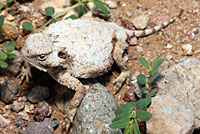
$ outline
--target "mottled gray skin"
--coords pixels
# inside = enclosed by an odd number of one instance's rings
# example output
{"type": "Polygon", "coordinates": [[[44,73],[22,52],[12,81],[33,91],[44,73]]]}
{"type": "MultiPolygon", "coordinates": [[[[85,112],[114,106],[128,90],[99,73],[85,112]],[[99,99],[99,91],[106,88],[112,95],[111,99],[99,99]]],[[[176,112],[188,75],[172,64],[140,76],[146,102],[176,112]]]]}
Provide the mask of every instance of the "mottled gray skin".
{"type": "Polygon", "coordinates": [[[113,82],[113,88],[114,92],[118,91],[124,82],[129,76],[130,72],[127,66],[127,62],[128,58],[126,51],[129,45],[127,41],[133,36],[138,37],[142,37],[150,34],[161,29],[174,21],[174,19],[157,26],[152,29],[147,29],[143,31],[133,31],[125,29],[119,26],[114,23],[91,19],[80,19],[74,20],[68,19],[52,24],[48,27],[41,33],[38,33],[30,35],[25,42],[25,44],[21,51],[24,58],[27,61],[35,67],[39,69],[47,72],[59,83],[72,89],[76,91],[76,92],[72,100],[71,100],[69,109],[66,114],[66,129],[68,129],[71,121],[72,123],[77,109],[86,91],[86,90],[82,83],[77,78],[94,78],[103,74],[109,71],[115,61],[121,70],[121,74],[113,82]]]}

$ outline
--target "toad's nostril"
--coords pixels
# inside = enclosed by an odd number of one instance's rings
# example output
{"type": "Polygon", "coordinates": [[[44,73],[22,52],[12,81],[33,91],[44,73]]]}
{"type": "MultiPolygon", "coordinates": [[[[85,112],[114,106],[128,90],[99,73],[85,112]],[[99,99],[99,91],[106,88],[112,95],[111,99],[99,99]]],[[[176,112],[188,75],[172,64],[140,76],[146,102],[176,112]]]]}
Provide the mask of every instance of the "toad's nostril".
{"type": "Polygon", "coordinates": [[[61,51],[58,53],[58,57],[64,59],[65,59],[69,56],[67,54],[61,51]]]}

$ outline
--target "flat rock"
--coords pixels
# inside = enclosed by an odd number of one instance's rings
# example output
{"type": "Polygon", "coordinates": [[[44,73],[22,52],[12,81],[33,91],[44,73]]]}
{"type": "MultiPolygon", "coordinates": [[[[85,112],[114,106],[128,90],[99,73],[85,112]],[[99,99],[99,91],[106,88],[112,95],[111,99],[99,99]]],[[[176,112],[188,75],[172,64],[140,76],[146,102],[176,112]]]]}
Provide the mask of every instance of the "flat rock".
{"type": "Polygon", "coordinates": [[[173,97],[169,95],[159,95],[157,96],[152,98],[152,102],[150,106],[147,110],[153,115],[151,119],[146,122],[147,129],[147,133],[150,134],[192,134],[192,133],[194,129],[194,115],[192,110],[191,109],[187,109],[183,104],[173,97]]]}
{"type": "Polygon", "coordinates": [[[169,94],[176,98],[179,101],[188,108],[192,109],[194,111],[195,119],[195,127],[200,127],[200,101],[200,60],[195,58],[188,58],[188,59],[181,63],[177,64],[162,72],[160,77],[156,82],[156,83],[158,87],[158,94],[163,95],[167,95],[169,94]]]}
{"type": "Polygon", "coordinates": [[[33,88],[32,88],[27,97],[29,101],[33,103],[38,103],[36,102],[42,101],[50,96],[49,90],[48,87],[37,86],[33,88]]]}

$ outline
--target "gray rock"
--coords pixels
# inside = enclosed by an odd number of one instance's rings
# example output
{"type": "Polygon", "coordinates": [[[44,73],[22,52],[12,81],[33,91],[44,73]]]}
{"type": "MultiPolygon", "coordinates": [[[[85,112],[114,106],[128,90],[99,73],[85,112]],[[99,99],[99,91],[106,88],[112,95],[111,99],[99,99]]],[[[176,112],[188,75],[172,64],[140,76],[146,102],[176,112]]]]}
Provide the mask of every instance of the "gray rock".
{"type": "Polygon", "coordinates": [[[0,114],[0,126],[1,128],[6,126],[10,124],[11,121],[5,118],[0,114]]]}
{"type": "Polygon", "coordinates": [[[176,99],[173,97],[169,95],[159,95],[157,96],[152,98],[152,102],[150,106],[147,110],[153,115],[151,119],[146,122],[147,132],[149,134],[192,134],[192,133],[194,129],[194,114],[192,110],[190,109],[188,109],[176,99]]]}
{"type": "Polygon", "coordinates": [[[14,101],[11,108],[12,110],[13,111],[18,113],[19,112],[23,110],[25,105],[25,103],[23,102],[18,101],[14,101]]]}
{"type": "Polygon", "coordinates": [[[108,134],[122,134],[121,130],[116,130],[109,128],[109,126],[112,122],[112,121],[115,117],[116,116],[115,111],[117,107],[117,104],[113,97],[107,90],[104,86],[98,83],[94,84],[86,85],[87,90],[88,89],[86,94],[76,114],[74,125],[72,129],[73,130],[73,134],[103,134],[101,133],[108,134]]]}
{"type": "Polygon", "coordinates": [[[25,129],[25,130],[24,134],[53,134],[54,128],[53,129],[54,123],[52,120],[53,119],[47,118],[42,122],[35,122],[28,124],[28,125],[25,129]]]}
{"type": "Polygon", "coordinates": [[[50,95],[48,87],[37,86],[33,88],[32,88],[27,97],[30,102],[35,103],[36,103],[45,99],[49,97],[50,95]]]}
{"type": "Polygon", "coordinates": [[[168,95],[169,94],[176,98],[178,100],[184,105],[188,108],[192,109],[194,111],[195,119],[195,127],[200,127],[200,101],[200,60],[199,60],[195,58],[188,58],[188,59],[181,63],[177,64],[162,72],[160,77],[157,81],[156,83],[158,87],[158,94],[164,95],[168,95]]]}
{"type": "Polygon", "coordinates": [[[149,21],[149,17],[144,15],[142,15],[135,17],[132,21],[132,22],[136,29],[141,30],[145,29],[147,26],[149,21]]]}
{"type": "Polygon", "coordinates": [[[18,94],[19,90],[19,86],[15,80],[12,80],[6,77],[0,77],[0,98],[3,102],[8,103],[10,103],[18,98],[15,96],[18,94]]]}

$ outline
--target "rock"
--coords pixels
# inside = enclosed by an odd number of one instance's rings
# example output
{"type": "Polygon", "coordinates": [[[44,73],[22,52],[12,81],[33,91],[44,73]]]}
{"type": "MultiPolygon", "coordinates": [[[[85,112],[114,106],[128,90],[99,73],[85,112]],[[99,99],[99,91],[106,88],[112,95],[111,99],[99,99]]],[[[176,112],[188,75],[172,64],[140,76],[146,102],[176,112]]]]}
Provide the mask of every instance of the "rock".
{"type": "Polygon", "coordinates": [[[169,61],[173,59],[173,56],[168,54],[166,57],[167,60],[169,61]]]}
{"type": "Polygon", "coordinates": [[[199,60],[195,58],[188,58],[188,59],[182,62],[177,64],[162,72],[161,73],[160,77],[158,78],[156,82],[158,89],[158,94],[163,95],[167,95],[169,94],[176,98],[179,101],[188,108],[192,109],[194,111],[195,119],[195,127],[200,127],[200,101],[200,75],[200,60],[199,60]]]}
{"type": "Polygon", "coordinates": [[[53,134],[54,128],[53,129],[54,123],[52,120],[53,119],[47,118],[42,122],[35,122],[28,124],[28,125],[25,129],[24,134],[53,134]]]}
{"type": "Polygon", "coordinates": [[[166,48],[168,49],[172,49],[174,47],[170,44],[167,44],[166,48]]]}
{"type": "Polygon", "coordinates": [[[0,126],[1,128],[6,126],[10,124],[11,121],[5,118],[0,114],[0,126]]]}
{"type": "Polygon", "coordinates": [[[19,112],[23,110],[25,105],[24,102],[16,101],[14,101],[11,108],[12,110],[13,111],[18,113],[19,112]]]}
{"type": "MultiPolygon", "coordinates": [[[[102,134],[100,133],[109,134],[122,134],[121,130],[115,129],[110,129],[109,126],[112,122],[112,121],[116,116],[115,111],[117,107],[117,104],[113,97],[107,90],[104,86],[98,83],[94,83],[92,84],[85,84],[86,88],[87,88],[87,92],[82,102],[77,111],[72,129],[73,134],[102,134]]],[[[68,102],[70,101],[69,99],[62,107],[64,107],[67,109],[68,102]]]]}
{"type": "Polygon", "coordinates": [[[147,132],[149,134],[192,134],[193,130],[194,130],[193,125],[194,127],[194,115],[192,110],[190,109],[188,109],[181,103],[176,99],[174,97],[167,95],[159,95],[157,96],[152,98],[152,102],[150,106],[147,110],[153,115],[151,119],[146,122],[147,132]]]}
{"type": "Polygon", "coordinates": [[[51,107],[49,105],[46,101],[41,101],[43,102],[39,102],[37,106],[35,112],[36,110],[35,115],[36,113],[35,118],[35,120],[41,122],[39,121],[43,121],[45,118],[50,116],[52,111],[51,112],[51,107]]]}
{"type": "Polygon", "coordinates": [[[35,103],[36,103],[45,99],[49,97],[50,95],[48,87],[37,86],[33,88],[32,88],[27,97],[30,102],[35,103]]]}
{"type": "Polygon", "coordinates": [[[141,15],[136,17],[132,20],[132,22],[136,29],[141,30],[145,29],[147,26],[149,21],[149,17],[145,15],[141,15]]]}
{"type": "Polygon", "coordinates": [[[18,113],[19,117],[23,119],[24,120],[30,121],[30,119],[28,113],[24,111],[18,113]]]}
{"type": "Polygon", "coordinates": [[[144,49],[141,47],[140,46],[136,46],[136,48],[137,52],[142,53],[144,52],[144,49]]]}
{"type": "Polygon", "coordinates": [[[129,11],[125,11],[128,18],[129,16],[129,19],[132,15],[133,14],[129,11]]]}
{"type": "Polygon", "coordinates": [[[113,9],[117,8],[117,3],[113,1],[109,0],[110,1],[106,1],[106,3],[109,7],[109,8],[113,9]]]}
{"type": "Polygon", "coordinates": [[[0,98],[3,102],[8,103],[10,103],[18,98],[15,96],[18,94],[19,90],[19,86],[15,80],[12,80],[7,77],[0,77],[0,98]]]}
{"type": "Polygon", "coordinates": [[[192,45],[190,44],[184,44],[186,45],[182,45],[182,49],[185,55],[192,55],[192,45]]]}
{"type": "Polygon", "coordinates": [[[17,27],[16,24],[12,23],[4,23],[2,27],[2,28],[5,32],[4,34],[1,30],[0,33],[0,42],[3,42],[9,39],[9,37],[13,38],[14,39],[18,36],[19,32],[17,27]]]}

